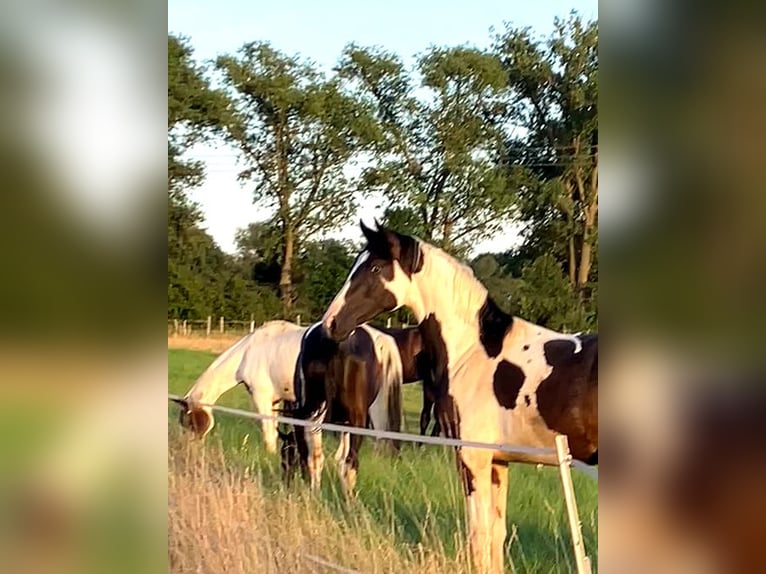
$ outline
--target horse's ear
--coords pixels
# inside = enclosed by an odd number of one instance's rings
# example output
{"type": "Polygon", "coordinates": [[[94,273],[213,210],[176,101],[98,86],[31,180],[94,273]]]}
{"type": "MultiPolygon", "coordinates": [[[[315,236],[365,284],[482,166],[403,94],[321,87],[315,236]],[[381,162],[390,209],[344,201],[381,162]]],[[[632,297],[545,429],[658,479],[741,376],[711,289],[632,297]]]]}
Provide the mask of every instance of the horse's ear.
{"type": "Polygon", "coordinates": [[[376,229],[369,228],[360,219],[360,226],[367,243],[366,249],[372,254],[383,259],[392,260],[393,256],[387,236],[385,231],[379,223],[375,220],[376,229]]]}
{"type": "Polygon", "coordinates": [[[381,226],[380,231],[385,237],[388,248],[392,259],[398,261],[405,272],[409,275],[422,269],[422,250],[419,241],[412,236],[401,234],[395,231],[387,229],[381,226]]]}
{"type": "Polygon", "coordinates": [[[175,403],[177,404],[183,409],[188,411],[189,409],[188,403],[186,399],[180,398],[171,398],[170,400],[175,403]]]}

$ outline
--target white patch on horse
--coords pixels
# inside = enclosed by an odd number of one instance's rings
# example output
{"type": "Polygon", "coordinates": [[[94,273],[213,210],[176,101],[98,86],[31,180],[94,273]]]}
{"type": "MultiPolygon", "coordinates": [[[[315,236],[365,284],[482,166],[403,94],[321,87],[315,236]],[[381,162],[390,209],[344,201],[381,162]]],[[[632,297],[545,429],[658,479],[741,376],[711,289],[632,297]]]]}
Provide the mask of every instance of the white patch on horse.
{"type": "Polygon", "coordinates": [[[410,284],[410,280],[398,261],[394,260],[392,263],[393,271],[393,276],[391,280],[387,280],[383,277],[381,277],[382,282],[389,292],[391,292],[396,300],[396,307],[395,307],[389,311],[394,311],[400,309],[405,303],[407,299],[406,295],[410,284]]]}

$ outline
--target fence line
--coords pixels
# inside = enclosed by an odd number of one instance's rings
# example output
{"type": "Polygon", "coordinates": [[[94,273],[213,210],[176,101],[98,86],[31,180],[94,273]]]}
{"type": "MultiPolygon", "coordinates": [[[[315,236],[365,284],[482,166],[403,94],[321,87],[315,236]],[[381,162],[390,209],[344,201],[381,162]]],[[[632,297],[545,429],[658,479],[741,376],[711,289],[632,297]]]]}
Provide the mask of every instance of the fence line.
{"type": "MultiPolygon", "coordinates": [[[[214,330],[221,335],[227,332],[227,328],[236,327],[234,330],[236,334],[242,334],[248,332],[252,333],[259,326],[253,317],[249,320],[231,320],[227,319],[223,316],[217,317],[218,329],[214,329],[214,316],[210,315],[205,319],[190,320],[184,319],[168,319],[168,326],[174,336],[191,334],[195,326],[199,327],[196,332],[204,331],[206,336],[209,338],[214,330]]],[[[304,325],[311,325],[313,321],[306,322],[304,317],[298,313],[292,321],[299,326],[304,325]]],[[[386,327],[392,328],[392,318],[388,317],[386,323],[386,327]]],[[[405,322],[401,322],[399,327],[410,327],[409,323],[405,322]]],[[[260,324],[262,325],[270,321],[267,320],[260,324]]]]}
{"type": "MultiPolygon", "coordinates": [[[[198,406],[208,407],[216,411],[237,416],[258,420],[272,420],[280,423],[342,433],[354,434],[379,439],[385,439],[453,447],[483,449],[514,454],[528,455],[532,457],[557,456],[557,450],[553,448],[541,448],[512,445],[497,444],[442,437],[436,437],[342,425],[330,423],[320,423],[278,415],[263,414],[219,405],[204,404],[198,406]]],[[[595,469],[579,461],[571,460],[571,466],[597,481],[599,476],[595,469]]],[[[184,398],[176,395],[168,395],[168,399],[175,400],[184,398]]],[[[556,465],[558,462],[550,462],[549,465],[556,465]]]]}

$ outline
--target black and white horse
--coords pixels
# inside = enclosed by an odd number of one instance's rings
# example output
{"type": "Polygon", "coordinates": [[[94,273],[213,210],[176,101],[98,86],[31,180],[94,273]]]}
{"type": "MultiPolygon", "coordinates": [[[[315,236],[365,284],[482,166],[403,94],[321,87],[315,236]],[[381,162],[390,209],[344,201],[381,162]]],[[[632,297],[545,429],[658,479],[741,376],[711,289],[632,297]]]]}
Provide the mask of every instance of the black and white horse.
{"type": "MultiPolygon", "coordinates": [[[[289,416],[309,420],[391,431],[399,431],[401,422],[401,402],[402,364],[397,346],[392,337],[367,325],[356,328],[340,343],[327,336],[318,322],[306,331],[295,367],[295,402],[286,409],[289,416]]],[[[283,434],[282,465],[289,480],[296,462],[300,463],[304,477],[309,479],[313,490],[319,487],[324,460],[321,441],[321,431],[298,426],[293,432],[283,434]]],[[[358,454],[362,440],[361,436],[342,433],[340,446],[335,456],[346,494],[353,492],[359,463],[358,454]]]]}
{"type": "MultiPolygon", "coordinates": [[[[567,434],[573,457],[591,464],[597,463],[598,437],[597,335],[576,336],[555,332],[502,312],[469,268],[441,250],[415,238],[380,227],[372,230],[361,224],[367,245],[357,258],[345,284],[329,306],[321,322],[332,340],[343,341],[359,325],[386,311],[407,306],[420,322],[429,354],[435,361],[436,413],[446,436],[482,442],[552,448],[556,434],[567,434]]],[[[457,450],[458,465],[464,488],[471,550],[475,568],[479,573],[502,573],[506,532],[507,463],[523,461],[556,464],[555,456],[537,456],[464,448],[457,450]]]]}

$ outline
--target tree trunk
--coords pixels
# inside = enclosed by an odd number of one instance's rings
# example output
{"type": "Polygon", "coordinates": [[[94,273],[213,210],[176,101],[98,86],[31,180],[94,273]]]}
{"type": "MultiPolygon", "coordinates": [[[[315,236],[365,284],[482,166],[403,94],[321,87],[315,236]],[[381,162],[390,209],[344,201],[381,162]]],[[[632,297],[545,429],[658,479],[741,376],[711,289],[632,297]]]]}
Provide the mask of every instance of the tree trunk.
{"type": "Polygon", "coordinates": [[[590,234],[587,229],[583,237],[580,264],[577,283],[577,287],[581,289],[588,281],[589,274],[592,263],[592,245],[590,239],[590,234]]]}
{"type": "Polygon", "coordinates": [[[576,284],[576,261],[575,240],[573,235],[570,235],[569,240],[569,254],[568,258],[569,268],[569,278],[570,284],[574,287],[576,284]]]}
{"type": "Polygon", "coordinates": [[[590,195],[586,196],[585,189],[582,179],[578,179],[578,186],[581,190],[584,206],[584,223],[581,256],[577,285],[580,289],[587,283],[592,263],[593,241],[593,234],[597,225],[598,199],[598,160],[596,156],[595,161],[595,165],[590,178],[590,195]]]}
{"type": "Polygon", "coordinates": [[[283,314],[286,319],[291,314],[293,301],[292,296],[292,263],[294,252],[295,231],[291,228],[286,226],[283,246],[281,270],[279,283],[283,314]]]}

